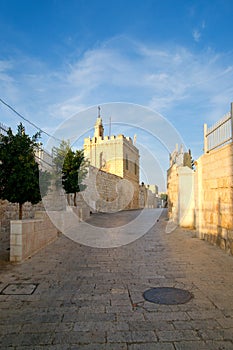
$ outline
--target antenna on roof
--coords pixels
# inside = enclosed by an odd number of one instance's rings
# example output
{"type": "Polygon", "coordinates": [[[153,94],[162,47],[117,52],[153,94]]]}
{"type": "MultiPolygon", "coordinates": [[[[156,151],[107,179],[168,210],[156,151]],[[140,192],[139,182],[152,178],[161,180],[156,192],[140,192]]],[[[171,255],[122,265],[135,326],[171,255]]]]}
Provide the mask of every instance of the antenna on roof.
{"type": "Polygon", "coordinates": [[[109,138],[111,135],[111,118],[110,116],[109,125],[109,138]]]}

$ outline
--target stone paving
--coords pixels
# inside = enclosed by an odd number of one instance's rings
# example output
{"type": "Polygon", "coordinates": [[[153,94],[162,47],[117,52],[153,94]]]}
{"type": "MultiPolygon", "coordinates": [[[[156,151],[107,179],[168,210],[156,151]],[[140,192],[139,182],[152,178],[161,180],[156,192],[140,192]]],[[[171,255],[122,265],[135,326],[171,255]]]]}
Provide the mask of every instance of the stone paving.
{"type": "MultiPolygon", "coordinates": [[[[62,235],[52,244],[21,265],[12,265],[8,263],[0,263],[0,349],[29,350],[54,349],[71,350],[77,349],[90,350],[173,350],[233,349],[233,258],[217,248],[196,238],[192,231],[177,229],[169,234],[165,232],[167,222],[165,212],[147,234],[131,244],[116,248],[93,248],[75,243],[62,235]],[[146,302],[142,295],[146,289],[157,287],[175,287],[189,290],[194,296],[188,303],[177,305],[160,305],[146,302]]],[[[131,212],[124,212],[121,217],[130,219],[131,212]]],[[[110,219],[114,223],[114,214],[110,219]]],[[[96,221],[94,216],[91,220],[96,221]]]]}

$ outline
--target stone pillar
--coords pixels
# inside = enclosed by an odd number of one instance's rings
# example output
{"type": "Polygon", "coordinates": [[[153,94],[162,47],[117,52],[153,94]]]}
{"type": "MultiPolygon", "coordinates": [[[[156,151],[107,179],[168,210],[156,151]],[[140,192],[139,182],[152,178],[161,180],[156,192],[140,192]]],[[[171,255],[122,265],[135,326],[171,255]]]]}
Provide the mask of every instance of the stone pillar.
{"type": "Polygon", "coordinates": [[[195,190],[195,205],[196,211],[195,209],[196,221],[196,228],[198,232],[199,238],[202,239],[203,237],[203,199],[204,201],[203,194],[203,180],[202,157],[200,157],[197,161],[197,165],[195,175],[195,185],[196,183],[195,190]]]}
{"type": "Polygon", "coordinates": [[[231,133],[232,143],[233,141],[233,101],[231,104],[231,133]]]}
{"type": "Polygon", "coordinates": [[[178,224],[183,227],[188,227],[193,228],[194,226],[194,175],[193,170],[186,166],[184,167],[178,167],[178,176],[179,180],[178,191],[178,224]]]}

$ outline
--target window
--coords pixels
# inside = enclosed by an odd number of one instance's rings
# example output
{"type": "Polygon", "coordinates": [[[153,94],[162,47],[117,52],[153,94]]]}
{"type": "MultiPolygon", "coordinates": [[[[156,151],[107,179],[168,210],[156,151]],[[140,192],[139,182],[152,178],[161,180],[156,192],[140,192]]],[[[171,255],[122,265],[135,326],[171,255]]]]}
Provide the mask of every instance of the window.
{"type": "Polygon", "coordinates": [[[99,167],[102,168],[103,164],[103,152],[100,153],[99,167]]]}
{"type": "Polygon", "coordinates": [[[126,170],[128,170],[128,155],[126,153],[126,170]]]}

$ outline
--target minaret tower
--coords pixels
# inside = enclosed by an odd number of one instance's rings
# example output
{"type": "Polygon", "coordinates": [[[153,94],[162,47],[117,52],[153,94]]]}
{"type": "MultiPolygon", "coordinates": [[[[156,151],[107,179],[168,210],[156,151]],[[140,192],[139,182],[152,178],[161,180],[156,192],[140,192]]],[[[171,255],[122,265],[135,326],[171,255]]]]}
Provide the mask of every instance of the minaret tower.
{"type": "Polygon", "coordinates": [[[102,119],[100,115],[100,108],[98,105],[98,115],[95,125],[94,137],[96,138],[100,138],[103,139],[104,137],[104,130],[102,122],[102,119]]]}

